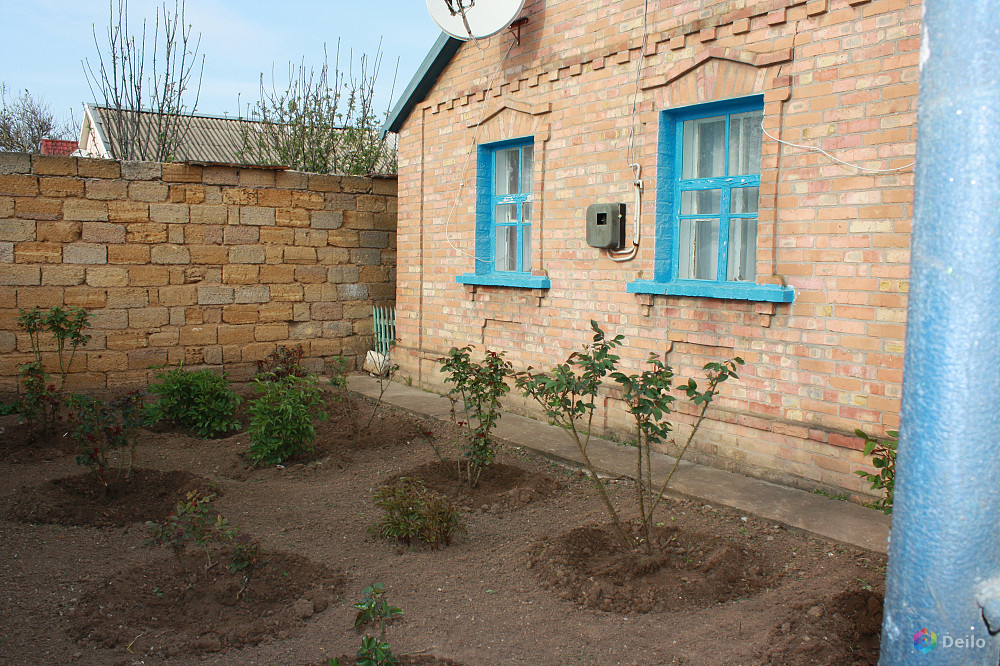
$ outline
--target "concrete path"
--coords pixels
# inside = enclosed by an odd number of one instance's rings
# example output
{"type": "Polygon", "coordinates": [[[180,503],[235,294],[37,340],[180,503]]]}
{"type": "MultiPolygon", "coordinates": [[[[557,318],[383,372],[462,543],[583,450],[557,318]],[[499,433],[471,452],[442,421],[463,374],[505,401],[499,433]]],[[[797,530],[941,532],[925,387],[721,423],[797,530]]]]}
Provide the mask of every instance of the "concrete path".
{"type": "MultiPolygon", "coordinates": [[[[878,552],[886,553],[890,518],[877,511],[846,501],[841,501],[696,464],[682,460],[672,479],[668,491],[716,505],[725,505],[753,515],[807,531],[826,538],[878,552]]],[[[562,429],[530,418],[504,413],[495,430],[495,436],[509,444],[530,449],[558,463],[573,467],[582,467],[582,460],[575,444],[562,429]]],[[[443,420],[450,420],[450,404],[446,397],[394,382],[383,396],[384,402],[415,414],[443,420]]],[[[613,476],[631,476],[635,467],[634,449],[593,437],[588,447],[588,454],[600,472],[613,476]]],[[[350,389],[374,398],[379,396],[379,384],[369,375],[353,375],[347,379],[350,389]]],[[[675,459],[662,454],[653,454],[653,484],[661,483],[675,459]]]]}

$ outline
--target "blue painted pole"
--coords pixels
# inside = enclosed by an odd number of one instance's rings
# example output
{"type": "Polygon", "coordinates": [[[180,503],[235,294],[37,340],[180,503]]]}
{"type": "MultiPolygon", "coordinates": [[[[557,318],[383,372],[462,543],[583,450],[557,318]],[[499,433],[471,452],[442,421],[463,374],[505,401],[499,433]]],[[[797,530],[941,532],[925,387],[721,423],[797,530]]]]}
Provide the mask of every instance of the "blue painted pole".
{"type": "Polygon", "coordinates": [[[918,159],[901,425],[880,665],[998,664],[1000,657],[1000,301],[1000,14],[995,0],[925,0],[918,119],[918,159]]]}

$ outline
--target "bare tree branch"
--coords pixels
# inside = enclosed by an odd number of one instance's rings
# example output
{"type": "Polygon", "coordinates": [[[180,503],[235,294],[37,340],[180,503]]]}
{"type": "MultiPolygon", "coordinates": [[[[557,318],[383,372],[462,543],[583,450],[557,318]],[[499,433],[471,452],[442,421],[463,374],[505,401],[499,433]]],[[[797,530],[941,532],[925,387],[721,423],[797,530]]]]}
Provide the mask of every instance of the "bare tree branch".
{"type": "Polygon", "coordinates": [[[246,122],[241,125],[243,148],[240,152],[241,159],[258,164],[277,164],[306,172],[355,174],[392,173],[396,171],[395,152],[380,131],[380,118],[374,110],[373,98],[382,58],[381,42],[373,60],[362,54],[360,61],[360,76],[356,79],[353,73],[353,53],[350,53],[347,73],[340,70],[339,43],[331,71],[325,49],[323,63],[319,71],[306,67],[304,58],[297,68],[289,63],[288,84],[282,91],[277,88],[273,73],[270,92],[265,86],[263,73],[260,78],[260,99],[255,105],[248,105],[246,122]]]}
{"type": "Polygon", "coordinates": [[[174,9],[169,11],[166,0],[156,11],[152,50],[147,61],[145,19],[139,37],[129,31],[127,0],[109,0],[109,22],[103,46],[96,33],[96,27],[92,30],[99,60],[96,69],[87,58],[83,64],[92,95],[109,109],[104,127],[116,159],[151,161],[171,161],[178,158],[178,150],[187,135],[191,118],[197,108],[204,68],[204,55],[196,73],[201,36],[192,40],[193,27],[185,22],[185,0],[174,0],[174,9]],[[185,96],[194,84],[194,102],[188,107],[185,96]],[[153,72],[147,80],[147,67],[153,72]]]}
{"type": "Polygon", "coordinates": [[[41,152],[41,141],[48,138],[59,139],[71,136],[71,128],[67,126],[60,126],[47,105],[34,99],[26,89],[17,97],[9,98],[6,85],[0,83],[0,151],[11,152],[37,153],[41,152]]]}

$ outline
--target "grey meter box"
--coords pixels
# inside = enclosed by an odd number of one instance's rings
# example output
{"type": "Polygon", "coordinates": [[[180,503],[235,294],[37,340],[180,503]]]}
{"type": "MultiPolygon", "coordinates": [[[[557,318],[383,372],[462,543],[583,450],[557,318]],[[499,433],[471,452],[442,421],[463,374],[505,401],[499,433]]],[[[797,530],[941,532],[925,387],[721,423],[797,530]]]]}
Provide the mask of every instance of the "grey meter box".
{"type": "Polygon", "coordinates": [[[587,242],[590,247],[617,249],[622,247],[625,236],[625,222],[626,208],[625,204],[615,203],[611,204],[593,204],[587,207],[587,242]]]}

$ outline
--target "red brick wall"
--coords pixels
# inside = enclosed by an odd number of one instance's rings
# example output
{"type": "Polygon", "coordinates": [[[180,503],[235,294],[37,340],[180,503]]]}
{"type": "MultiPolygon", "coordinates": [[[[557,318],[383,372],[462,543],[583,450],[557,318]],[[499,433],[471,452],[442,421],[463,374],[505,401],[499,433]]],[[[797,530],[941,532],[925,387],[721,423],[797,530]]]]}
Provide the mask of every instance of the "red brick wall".
{"type": "MultiPolygon", "coordinates": [[[[93,340],[75,356],[68,387],[99,389],[146,384],[153,364],[207,365],[224,368],[235,379],[252,376],[256,362],[281,345],[303,345],[309,369],[322,370],[324,359],[340,354],[357,364],[371,345],[373,304],[392,305],[395,293],[396,179],[321,175],[262,169],[129,162],[7,153],[0,155],[0,387],[15,388],[18,367],[31,359],[29,337],[17,328],[18,309],[72,304],[90,309],[93,340]]],[[[44,360],[50,369],[58,367],[48,338],[44,360]]]]}
{"type": "MultiPolygon", "coordinates": [[[[401,132],[399,147],[399,271],[397,287],[399,361],[422,386],[441,382],[436,360],[453,345],[474,344],[504,351],[516,366],[548,367],[588,340],[589,319],[597,319],[610,333],[626,335],[625,365],[636,370],[649,352],[666,353],[681,376],[696,376],[704,361],[738,354],[747,361],[740,381],[727,387],[696,443],[698,460],[795,485],[864,489],[854,471],[864,466],[854,428],[879,434],[898,425],[912,207],[919,41],[920,0],[650,1],[648,44],[640,55],[643,1],[528,0],[521,44],[513,46],[488,95],[487,86],[510,43],[507,34],[462,47],[425,101],[414,109],[401,132]],[[662,109],[748,94],[764,94],[766,130],[784,140],[818,146],[847,161],[897,172],[872,174],[838,164],[820,154],[780,145],[765,137],[762,162],[757,281],[794,286],[795,302],[791,305],[627,294],[627,282],[652,278],[658,114],[662,109]],[[552,279],[548,291],[457,285],[455,275],[474,272],[475,143],[530,135],[535,137],[535,271],[552,279]],[[631,176],[626,161],[635,70],[640,57],[642,70],[635,148],[647,186],[642,211],[642,244],[637,259],[618,265],[585,244],[585,209],[590,202],[632,202],[631,176]]],[[[612,395],[599,419],[608,429],[620,430],[624,422],[612,395]]]]}

